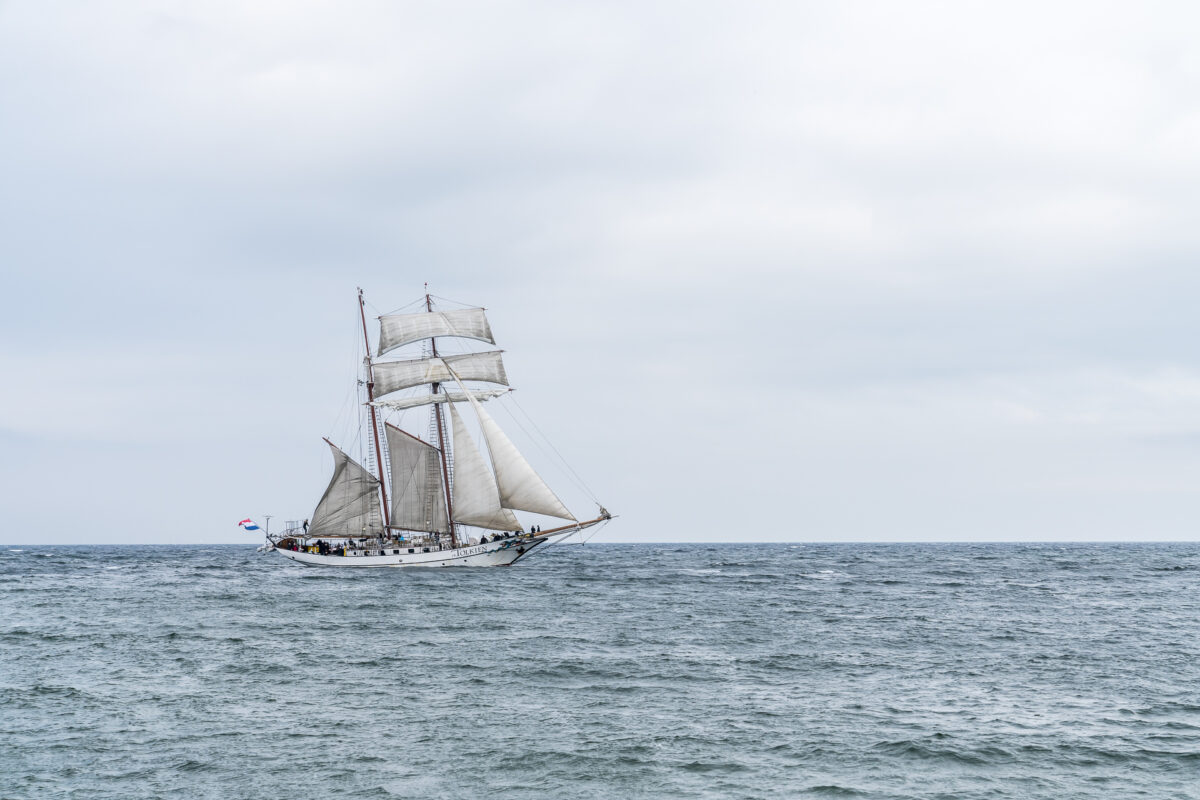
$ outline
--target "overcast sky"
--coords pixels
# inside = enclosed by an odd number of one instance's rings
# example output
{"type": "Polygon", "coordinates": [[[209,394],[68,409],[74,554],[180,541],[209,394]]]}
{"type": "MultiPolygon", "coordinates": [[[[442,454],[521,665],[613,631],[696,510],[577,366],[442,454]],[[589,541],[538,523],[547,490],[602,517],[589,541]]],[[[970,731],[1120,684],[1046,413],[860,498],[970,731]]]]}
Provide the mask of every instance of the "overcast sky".
{"type": "MultiPolygon", "coordinates": [[[[0,542],[18,543],[255,541],[234,526],[244,516],[309,517],[332,468],[321,436],[334,434],[356,364],[356,285],[380,314],[432,293],[487,308],[521,404],[618,518],[601,536],[606,541],[1119,540],[1196,539],[1200,522],[1200,47],[1200,12],[1193,3],[752,3],[0,2],[0,542]]],[[[529,456],[581,517],[594,508],[533,451],[529,456]]]]}

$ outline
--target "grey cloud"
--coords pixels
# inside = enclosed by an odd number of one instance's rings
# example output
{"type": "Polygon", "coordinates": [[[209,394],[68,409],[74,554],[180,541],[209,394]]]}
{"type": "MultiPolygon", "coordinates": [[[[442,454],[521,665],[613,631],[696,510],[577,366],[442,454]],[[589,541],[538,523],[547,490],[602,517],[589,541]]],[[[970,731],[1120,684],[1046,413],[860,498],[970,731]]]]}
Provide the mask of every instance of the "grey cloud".
{"type": "Polygon", "coordinates": [[[225,523],[264,508],[303,517],[325,482],[320,435],[330,433],[355,360],[354,286],[384,312],[415,297],[427,279],[436,294],[488,306],[525,406],[623,518],[612,534],[629,539],[1190,537],[1179,475],[1196,469],[1189,451],[1135,443],[1193,432],[1195,274],[1200,66],[1189,38],[1196,12],[1181,4],[754,4],[312,4],[277,8],[239,4],[24,3],[0,5],[0,263],[0,361],[11,381],[0,404],[3,473],[22,487],[3,510],[50,541],[230,540],[225,523]],[[27,476],[30,462],[70,482],[69,523],[36,519],[56,490],[27,476]],[[148,534],[124,523],[131,503],[149,504],[164,524],[148,534]]]}

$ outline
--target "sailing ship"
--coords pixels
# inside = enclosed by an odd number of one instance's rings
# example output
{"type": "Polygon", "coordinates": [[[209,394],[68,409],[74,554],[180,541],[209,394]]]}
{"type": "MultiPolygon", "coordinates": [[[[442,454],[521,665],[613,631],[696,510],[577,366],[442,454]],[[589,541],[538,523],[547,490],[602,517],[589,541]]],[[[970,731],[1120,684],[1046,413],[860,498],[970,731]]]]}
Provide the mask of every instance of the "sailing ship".
{"type": "Polygon", "coordinates": [[[512,391],[499,349],[451,354],[439,352],[439,338],[496,344],[484,308],[438,309],[426,290],[420,311],[380,315],[378,342],[373,354],[368,333],[365,299],[360,288],[358,300],[365,352],[359,385],[367,464],[358,462],[326,437],[334,462],[333,475],[310,520],[289,522],[280,534],[268,534],[264,548],[306,565],[364,567],[510,566],[539,548],[605,523],[613,517],[599,502],[597,517],[580,521],[558,498],[482,405],[512,391]],[[428,406],[428,418],[422,429],[413,433],[388,419],[388,415],[428,406]],[[523,524],[516,511],[557,519],[552,528],[523,524]],[[473,440],[463,416],[475,418],[487,458],[473,440]],[[396,357],[418,346],[422,349],[417,357],[396,357]]]}

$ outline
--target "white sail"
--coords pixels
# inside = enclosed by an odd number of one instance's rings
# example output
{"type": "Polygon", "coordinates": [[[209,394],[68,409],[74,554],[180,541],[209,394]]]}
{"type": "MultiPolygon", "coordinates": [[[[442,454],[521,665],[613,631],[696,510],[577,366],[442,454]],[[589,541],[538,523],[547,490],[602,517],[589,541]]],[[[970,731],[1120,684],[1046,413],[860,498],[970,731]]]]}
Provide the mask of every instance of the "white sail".
{"type": "Polygon", "coordinates": [[[427,443],[408,434],[388,423],[385,427],[391,463],[392,501],[390,520],[392,526],[409,530],[433,532],[449,530],[443,490],[440,458],[438,449],[427,443]]]}
{"type": "Polygon", "coordinates": [[[495,344],[490,327],[482,308],[381,316],[378,356],[402,346],[423,339],[439,336],[448,336],[475,339],[495,344]]]}
{"type": "Polygon", "coordinates": [[[448,365],[464,380],[473,380],[489,382],[508,386],[508,381],[499,350],[450,356],[400,361],[387,361],[373,363],[372,370],[375,397],[380,397],[395,391],[424,384],[445,382],[454,379],[448,365]]]}
{"type": "Polygon", "coordinates": [[[576,519],[521,454],[507,436],[478,402],[471,398],[472,405],[480,421],[491,459],[500,496],[501,506],[508,509],[527,511],[576,521],[576,519]]]}
{"type": "Polygon", "coordinates": [[[499,491],[495,480],[481,454],[471,439],[461,418],[453,404],[447,404],[452,421],[454,452],[453,515],[456,522],[494,530],[511,531],[521,530],[522,526],[511,511],[501,507],[499,491]]]}
{"type": "Polygon", "coordinates": [[[325,492],[313,513],[308,530],[308,535],[331,536],[360,536],[366,533],[372,535],[379,533],[383,527],[379,494],[379,483],[377,479],[337,447],[330,444],[335,463],[333,476],[325,492]]]}
{"type": "MultiPolygon", "coordinates": [[[[455,402],[467,402],[467,394],[455,392],[449,393],[439,392],[419,395],[409,398],[400,398],[374,401],[372,404],[378,407],[385,407],[400,410],[436,403],[455,402]]],[[[508,393],[512,389],[490,389],[488,390],[471,390],[468,394],[481,403],[508,393]]]]}

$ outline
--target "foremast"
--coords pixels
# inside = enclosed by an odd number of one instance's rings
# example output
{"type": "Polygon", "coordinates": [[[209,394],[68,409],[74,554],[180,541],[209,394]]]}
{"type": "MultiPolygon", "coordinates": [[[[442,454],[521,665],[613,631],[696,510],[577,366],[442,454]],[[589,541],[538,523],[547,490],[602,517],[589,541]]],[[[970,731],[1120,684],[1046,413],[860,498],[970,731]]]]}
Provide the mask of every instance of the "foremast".
{"type": "MultiPolygon", "coordinates": [[[[458,540],[454,518],[448,460],[449,443],[446,436],[441,403],[433,403],[433,412],[435,417],[438,436],[440,458],[442,471],[449,532],[452,546],[458,548],[458,540]]],[[[429,337],[432,358],[438,358],[436,337],[429,337]]],[[[426,292],[425,297],[426,313],[433,313],[431,296],[426,292]]],[[[431,393],[435,395],[440,391],[441,382],[432,382],[431,387],[431,393]]]]}

